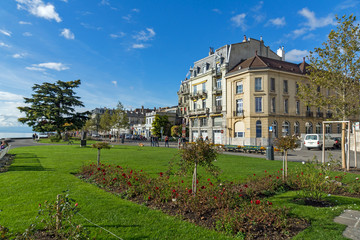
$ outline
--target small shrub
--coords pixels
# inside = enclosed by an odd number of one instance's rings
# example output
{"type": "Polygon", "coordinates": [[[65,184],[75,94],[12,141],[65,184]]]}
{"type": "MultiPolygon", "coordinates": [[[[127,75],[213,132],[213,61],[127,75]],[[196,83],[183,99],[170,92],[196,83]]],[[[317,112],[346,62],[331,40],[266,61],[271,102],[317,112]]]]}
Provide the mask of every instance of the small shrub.
{"type": "Polygon", "coordinates": [[[61,136],[60,138],[57,134],[56,136],[51,136],[50,138],[50,142],[60,142],[61,138],[61,136]]]}

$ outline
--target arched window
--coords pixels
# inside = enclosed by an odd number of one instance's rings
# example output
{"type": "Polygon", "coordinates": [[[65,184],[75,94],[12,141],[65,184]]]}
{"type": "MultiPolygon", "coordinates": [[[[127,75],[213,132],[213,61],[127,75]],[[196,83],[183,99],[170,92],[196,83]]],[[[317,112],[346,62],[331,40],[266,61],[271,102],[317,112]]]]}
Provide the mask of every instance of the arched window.
{"type": "Polygon", "coordinates": [[[262,125],[260,120],[257,120],[256,123],[256,138],[258,138],[262,137],[262,125]]]}
{"type": "Polygon", "coordinates": [[[277,138],[278,136],[278,126],[277,121],[275,121],[272,123],[273,131],[273,138],[277,138]]]}
{"type": "Polygon", "coordinates": [[[285,136],[290,135],[290,129],[289,127],[290,125],[288,121],[284,121],[282,125],[282,136],[285,136]]]}
{"type": "Polygon", "coordinates": [[[332,124],[326,124],[325,129],[326,129],[326,133],[329,134],[333,133],[332,132],[332,124]]]}
{"type": "Polygon", "coordinates": [[[313,133],[313,126],[311,122],[306,122],[305,125],[306,130],[306,134],[310,134],[313,133]]]}
{"type": "Polygon", "coordinates": [[[298,136],[300,135],[300,126],[299,122],[295,122],[294,125],[294,134],[298,136]]]}
{"type": "Polygon", "coordinates": [[[321,134],[322,132],[322,125],[319,121],[316,125],[316,133],[321,134]]]}

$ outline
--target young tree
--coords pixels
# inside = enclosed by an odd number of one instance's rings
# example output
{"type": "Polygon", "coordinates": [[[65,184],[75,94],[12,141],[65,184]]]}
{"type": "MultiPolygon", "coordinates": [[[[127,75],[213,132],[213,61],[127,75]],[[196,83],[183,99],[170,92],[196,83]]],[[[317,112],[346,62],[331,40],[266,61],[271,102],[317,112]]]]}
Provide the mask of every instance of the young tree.
{"type": "MultiPolygon", "coordinates": [[[[346,121],[355,116],[358,116],[360,112],[360,100],[359,96],[360,88],[360,33],[359,24],[356,23],[356,17],[352,15],[348,17],[344,15],[342,18],[336,17],[338,23],[336,30],[332,30],[328,36],[328,40],[324,42],[322,48],[316,48],[309,56],[310,65],[307,69],[309,73],[309,83],[300,86],[299,91],[299,97],[303,100],[310,106],[315,106],[326,110],[333,114],[333,119],[346,121]],[[323,87],[328,91],[318,91],[323,87]]],[[[345,157],[345,123],[343,123],[342,130],[342,167],[346,168],[345,157]]]]}
{"type": "Polygon", "coordinates": [[[165,135],[169,136],[170,134],[171,127],[171,123],[169,122],[168,117],[167,115],[155,115],[155,119],[152,124],[153,129],[152,130],[153,135],[155,135],[159,137],[161,137],[161,126],[163,129],[163,135],[165,135]]]}
{"type": "Polygon", "coordinates": [[[112,127],[112,123],[111,118],[112,118],[110,114],[110,111],[107,109],[104,114],[101,115],[100,120],[100,126],[101,130],[106,131],[104,132],[108,132],[110,131],[112,127]]]}
{"type": "Polygon", "coordinates": [[[193,170],[192,191],[195,195],[197,191],[197,172],[198,166],[204,167],[206,171],[211,172],[209,173],[213,174],[216,178],[219,173],[219,168],[213,164],[217,157],[218,153],[218,149],[212,144],[208,141],[205,141],[199,138],[193,143],[189,143],[185,144],[183,148],[180,152],[181,158],[180,166],[182,171],[193,170]]]}
{"type": "Polygon", "coordinates": [[[287,178],[287,168],[288,158],[287,158],[289,149],[290,150],[293,150],[298,147],[298,140],[299,140],[297,136],[293,135],[294,136],[285,136],[275,139],[275,141],[274,145],[276,146],[284,152],[283,167],[283,179],[284,181],[286,176],[287,178]]]}
{"type": "Polygon", "coordinates": [[[92,144],[92,148],[97,148],[98,152],[97,157],[97,164],[99,167],[100,163],[100,155],[101,149],[110,149],[110,147],[108,143],[106,142],[98,142],[94,144],[92,144]]]}
{"type": "Polygon", "coordinates": [[[65,130],[77,130],[83,127],[90,113],[86,112],[80,113],[75,111],[75,107],[84,107],[83,103],[79,100],[81,97],[76,96],[73,89],[78,87],[82,82],[79,80],[64,82],[59,80],[55,83],[44,82],[43,84],[35,84],[32,88],[35,93],[33,94],[31,98],[24,98],[25,102],[27,106],[17,108],[22,112],[24,112],[26,116],[17,120],[32,127],[33,131],[40,132],[50,132],[55,131],[60,136],[65,130]]]}
{"type": "Polygon", "coordinates": [[[171,127],[171,136],[176,137],[180,137],[182,133],[181,125],[175,125],[171,127]]]}
{"type": "Polygon", "coordinates": [[[113,127],[117,129],[118,137],[119,139],[120,130],[129,127],[129,120],[125,110],[121,102],[119,101],[115,110],[112,116],[111,120],[113,127]]]}

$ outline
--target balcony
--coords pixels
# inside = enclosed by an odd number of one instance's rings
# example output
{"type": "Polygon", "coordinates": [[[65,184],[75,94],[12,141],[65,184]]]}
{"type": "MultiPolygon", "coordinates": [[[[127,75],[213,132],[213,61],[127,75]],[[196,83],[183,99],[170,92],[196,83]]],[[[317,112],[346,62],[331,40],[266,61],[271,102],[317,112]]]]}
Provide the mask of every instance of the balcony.
{"type": "Polygon", "coordinates": [[[214,87],[213,90],[213,94],[216,95],[220,95],[222,93],[222,89],[220,88],[214,87]]]}
{"type": "Polygon", "coordinates": [[[190,109],[190,113],[191,115],[198,114],[196,115],[201,114],[205,114],[209,113],[209,108],[199,108],[191,110],[190,109]]]}
{"type": "Polygon", "coordinates": [[[306,111],[306,117],[313,117],[313,112],[311,111],[306,111]]]}
{"type": "Polygon", "coordinates": [[[241,111],[233,111],[233,116],[236,117],[244,117],[244,110],[239,110],[241,111]]]}
{"type": "Polygon", "coordinates": [[[221,112],[222,110],[222,106],[215,106],[215,112],[221,112]]]}
{"type": "Polygon", "coordinates": [[[316,117],[323,118],[324,115],[323,112],[316,112],[316,117]]]}
{"type": "Polygon", "coordinates": [[[193,100],[200,99],[198,98],[205,99],[207,96],[207,91],[205,90],[200,90],[196,92],[192,92],[190,95],[190,99],[193,100]]]}

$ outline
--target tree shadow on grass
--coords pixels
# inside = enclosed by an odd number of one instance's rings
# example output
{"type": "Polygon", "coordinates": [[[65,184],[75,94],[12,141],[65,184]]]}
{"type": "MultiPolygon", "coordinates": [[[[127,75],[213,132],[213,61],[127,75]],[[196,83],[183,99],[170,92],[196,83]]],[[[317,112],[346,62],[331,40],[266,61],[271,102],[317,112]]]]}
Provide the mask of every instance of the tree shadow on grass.
{"type": "Polygon", "coordinates": [[[45,168],[41,165],[36,165],[38,166],[10,166],[8,170],[9,171],[54,171],[53,169],[49,168],[45,168]]]}

